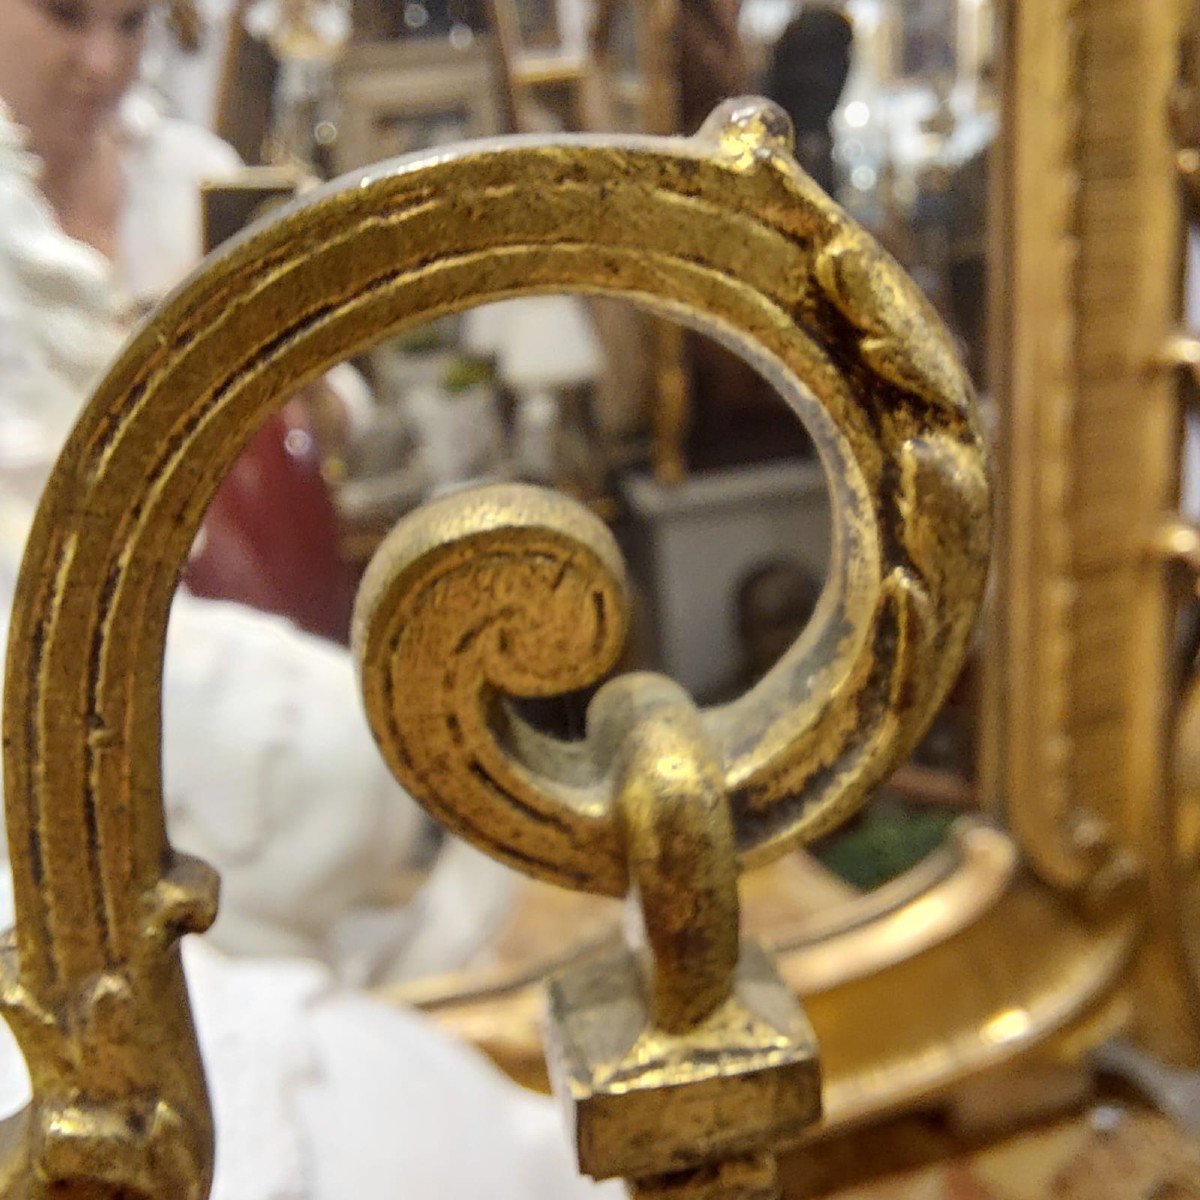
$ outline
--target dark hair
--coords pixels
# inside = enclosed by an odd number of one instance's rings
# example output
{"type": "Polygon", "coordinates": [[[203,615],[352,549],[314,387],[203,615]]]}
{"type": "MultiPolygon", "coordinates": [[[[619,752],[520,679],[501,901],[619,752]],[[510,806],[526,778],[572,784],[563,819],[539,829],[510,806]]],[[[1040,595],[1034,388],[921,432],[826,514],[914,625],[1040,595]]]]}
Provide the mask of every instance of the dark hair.
{"type": "Polygon", "coordinates": [[[824,5],[809,5],[789,23],[773,47],[766,85],[767,94],[788,112],[798,132],[826,131],[849,74],[854,36],[851,20],[838,9],[824,5]]]}

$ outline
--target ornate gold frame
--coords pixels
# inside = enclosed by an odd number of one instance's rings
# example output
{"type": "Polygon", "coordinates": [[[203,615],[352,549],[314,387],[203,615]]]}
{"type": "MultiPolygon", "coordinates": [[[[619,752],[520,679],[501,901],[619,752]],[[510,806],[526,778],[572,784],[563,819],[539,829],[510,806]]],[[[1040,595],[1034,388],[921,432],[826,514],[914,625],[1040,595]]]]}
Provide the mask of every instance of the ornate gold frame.
{"type": "MultiPolygon", "coordinates": [[[[485,142],[389,163],[312,196],[221,250],[132,338],[78,421],[45,492],[28,540],[12,621],[5,689],[5,796],[18,926],[0,942],[0,1007],[26,1055],[35,1093],[11,1162],[0,1161],[4,1194],[204,1196],[210,1175],[212,1131],[176,943],[214,919],[216,874],[169,845],[162,810],[159,727],[165,624],[178,572],[218,482],[279,397],[396,330],[474,304],[537,291],[613,292],[678,315],[756,360],[790,398],[820,448],[836,498],[831,579],[810,629],[759,684],[734,702],[699,713],[675,684],[636,674],[611,681],[597,699],[585,744],[547,739],[499,704],[503,695],[555,695],[601,678],[623,642],[625,601],[620,560],[608,531],[585,511],[536,488],[487,488],[433,502],[391,535],[364,578],[353,632],[368,717],[393,772],[449,827],[529,874],[598,894],[625,894],[635,870],[643,899],[657,880],[626,844],[633,824],[687,861],[660,809],[698,812],[682,793],[681,761],[695,750],[696,784],[711,801],[714,875],[714,903],[732,902],[717,941],[737,959],[736,872],[836,826],[915,744],[957,673],[985,582],[989,520],[982,440],[966,375],[932,310],[893,262],[797,168],[785,115],[758,102],[728,101],[695,138],[485,142]]],[[[697,892],[686,892],[663,929],[694,913],[697,892]]]]}
{"type": "MultiPolygon", "coordinates": [[[[1064,896],[1094,901],[1134,885],[1153,902],[1143,961],[1172,962],[1175,937],[1161,902],[1164,882],[1174,869],[1165,748],[1170,688],[1170,604],[1164,560],[1151,550],[1155,530],[1174,503],[1177,480],[1175,379],[1161,364],[1178,315],[1180,232],[1178,195],[1167,115],[1190,16],[1188,3],[1084,5],[1056,0],[1042,4],[1009,3],[1003,16],[1008,44],[1004,151],[995,194],[996,242],[1004,272],[996,279],[994,356],[1002,403],[999,471],[1008,488],[999,510],[995,567],[998,599],[990,624],[983,784],[993,810],[1003,815],[1035,875],[1064,896]]],[[[1136,1007],[1139,1027],[1165,1052],[1196,1053],[1195,1009],[1185,1020],[1182,971],[1142,971],[1157,995],[1136,1007]]]]}

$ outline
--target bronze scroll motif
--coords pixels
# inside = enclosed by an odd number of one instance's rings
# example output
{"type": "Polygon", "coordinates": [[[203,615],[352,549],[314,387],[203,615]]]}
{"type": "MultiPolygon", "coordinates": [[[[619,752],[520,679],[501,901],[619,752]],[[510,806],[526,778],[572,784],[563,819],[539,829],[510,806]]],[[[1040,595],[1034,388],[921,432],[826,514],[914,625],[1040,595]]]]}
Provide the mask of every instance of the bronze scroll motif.
{"type": "MultiPolygon", "coordinates": [[[[204,1197],[211,1174],[211,1122],[175,944],[183,932],[205,929],[216,911],[214,873],[173,853],[163,830],[160,761],[160,681],[166,621],[175,581],[214,490],[265,414],[296,387],[401,328],[486,301],[552,289],[618,293],[685,320],[727,342],[770,375],[807,425],[827,467],[836,522],[831,577],[813,624],[758,688],[700,719],[720,772],[741,864],[761,862],[840,823],[914,744],[955,676],[984,584],[989,493],[970,388],[943,327],[900,271],[794,164],[782,114],[762,101],[723,104],[694,139],[519,139],[473,144],[383,165],[321,190],[208,260],[131,340],[78,422],[47,488],[26,552],[11,629],[4,713],[6,803],[18,922],[0,950],[0,997],[30,1066],[35,1098],[0,1172],[0,1194],[204,1197]]],[[[598,738],[569,748],[534,734],[502,704],[503,693],[539,694],[597,679],[611,666],[622,637],[621,564],[606,533],[563,499],[524,492],[461,495],[424,510],[386,545],[364,585],[356,634],[369,717],[393,771],[442,821],[517,868],[566,885],[620,895],[629,874],[612,798],[612,753],[598,738]]]]}

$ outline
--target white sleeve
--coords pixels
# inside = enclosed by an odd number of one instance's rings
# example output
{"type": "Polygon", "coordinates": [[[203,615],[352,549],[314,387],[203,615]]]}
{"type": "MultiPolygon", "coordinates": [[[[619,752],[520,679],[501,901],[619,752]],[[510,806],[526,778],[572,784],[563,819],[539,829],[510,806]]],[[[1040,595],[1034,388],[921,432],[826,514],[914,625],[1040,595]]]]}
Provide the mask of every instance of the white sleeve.
{"type": "MultiPolygon", "coordinates": [[[[405,1180],[404,1195],[465,1200],[618,1200],[625,1192],[619,1182],[597,1185],[576,1175],[565,1126],[555,1102],[519,1089],[472,1049],[456,1043],[424,1018],[338,987],[320,964],[281,959],[229,959],[197,937],[183,943],[183,963],[212,1105],[216,1136],[216,1158],[212,1200],[373,1200],[394,1194],[394,1180],[405,1180]]],[[[0,1019],[0,1120],[22,1109],[30,1099],[28,1074],[19,1050],[5,1023],[0,1019]]],[[[8,927],[13,915],[7,863],[0,857],[0,927],[8,927]]]]}
{"type": "Polygon", "coordinates": [[[328,371],[325,377],[327,383],[341,402],[347,421],[349,437],[352,442],[370,436],[375,426],[375,405],[371,390],[362,374],[350,362],[341,362],[328,371]]]}
{"type": "Polygon", "coordinates": [[[194,269],[204,255],[201,186],[205,181],[219,181],[234,176],[242,165],[235,151],[209,131],[145,111],[146,101],[139,106],[132,97],[126,102],[126,122],[135,132],[140,119],[147,127],[139,136],[132,136],[126,150],[126,186],[119,239],[118,275],[125,289],[139,302],[153,302],[170,292],[194,269]]]}
{"type": "Polygon", "coordinates": [[[579,1177],[571,1158],[566,1127],[556,1103],[518,1088],[471,1048],[458,1044],[422,1017],[338,987],[313,964],[225,960],[191,937],[185,941],[184,959],[213,1105],[218,1147],[212,1200],[380,1200],[395,1193],[394,1180],[404,1180],[403,1195],[461,1200],[616,1200],[625,1193],[620,1182],[598,1185],[579,1177]]]}
{"type": "Polygon", "coordinates": [[[367,729],[353,666],[346,651],[302,633],[283,620],[227,603],[201,600],[180,593],[172,609],[164,677],[163,745],[165,805],[173,843],[217,865],[222,875],[222,905],[213,936],[218,945],[235,953],[297,953],[331,961],[353,955],[353,974],[360,982],[390,970],[412,929],[386,895],[422,831],[426,818],[390,775],[367,729]],[[357,919],[363,911],[390,912],[393,920],[371,923],[357,919]],[[351,921],[358,936],[347,939],[339,925],[351,921]]]}
{"type": "Polygon", "coordinates": [[[83,398],[120,346],[125,331],[99,255],[62,235],[25,171],[0,149],[0,491],[21,496],[28,504],[35,504],[50,468],[79,413],[83,398]]]}

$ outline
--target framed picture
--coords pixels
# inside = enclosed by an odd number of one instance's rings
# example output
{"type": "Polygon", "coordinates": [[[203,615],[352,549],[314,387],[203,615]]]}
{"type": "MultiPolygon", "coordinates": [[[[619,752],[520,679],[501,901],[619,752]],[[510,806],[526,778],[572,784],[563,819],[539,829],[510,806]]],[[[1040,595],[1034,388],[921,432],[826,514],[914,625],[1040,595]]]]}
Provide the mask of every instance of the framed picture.
{"type": "Polygon", "coordinates": [[[477,38],[461,49],[444,40],[414,40],[353,46],[338,67],[337,85],[343,107],[332,155],[339,174],[380,160],[465,139],[494,135],[503,131],[505,81],[489,40],[477,38]]]}
{"type": "Polygon", "coordinates": [[[202,224],[204,251],[208,253],[253,223],[293,199],[300,189],[301,179],[298,172],[287,168],[253,166],[244,168],[231,179],[201,183],[202,224]]]}

